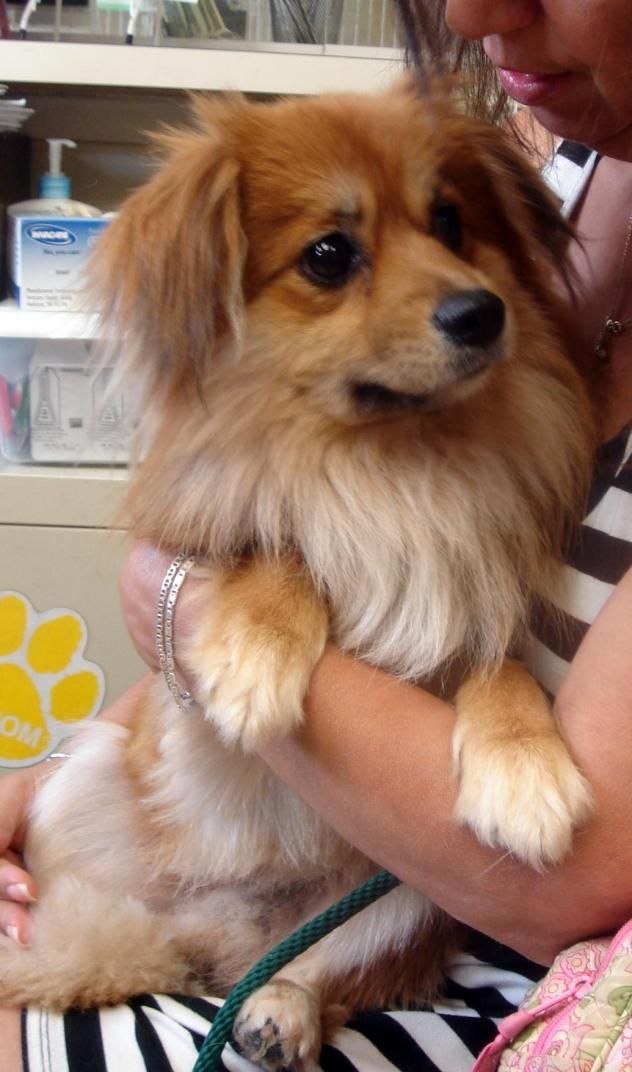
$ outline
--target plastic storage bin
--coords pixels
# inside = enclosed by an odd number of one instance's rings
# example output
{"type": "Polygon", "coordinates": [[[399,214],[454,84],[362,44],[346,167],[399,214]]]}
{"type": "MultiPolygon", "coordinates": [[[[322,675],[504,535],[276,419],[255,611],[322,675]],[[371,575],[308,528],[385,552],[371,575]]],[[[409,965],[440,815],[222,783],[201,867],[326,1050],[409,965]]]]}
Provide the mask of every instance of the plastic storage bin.
{"type": "Polygon", "coordinates": [[[29,376],[30,362],[38,340],[17,338],[0,338],[0,449],[7,460],[14,462],[22,462],[31,460],[30,443],[30,413],[29,376]]]}
{"type": "Polygon", "coordinates": [[[121,389],[112,384],[112,367],[100,367],[94,359],[94,340],[83,338],[56,339],[0,337],[0,450],[7,461],[73,465],[124,465],[128,462],[132,423],[131,411],[121,389]]]}

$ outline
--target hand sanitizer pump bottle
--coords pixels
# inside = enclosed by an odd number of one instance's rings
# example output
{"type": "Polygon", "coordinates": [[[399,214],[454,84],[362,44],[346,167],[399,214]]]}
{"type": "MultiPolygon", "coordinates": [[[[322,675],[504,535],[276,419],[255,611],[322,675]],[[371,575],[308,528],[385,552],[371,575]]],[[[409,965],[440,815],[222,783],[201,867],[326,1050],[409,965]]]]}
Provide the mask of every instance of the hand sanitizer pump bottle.
{"type": "Polygon", "coordinates": [[[72,198],[70,177],[63,173],[61,165],[62,147],[75,148],[75,143],[67,139],[53,138],[48,140],[49,154],[49,169],[39,178],[38,197],[13,204],[7,209],[8,239],[7,259],[9,290],[22,309],[50,311],[74,309],[80,305],[79,290],[80,278],[93,246],[108,221],[98,208],[72,198]]]}
{"type": "Polygon", "coordinates": [[[67,139],[49,138],[48,142],[49,152],[49,169],[39,178],[37,198],[15,203],[7,208],[8,217],[76,218],[101,216],[102,212],[97,207],[71,199],[71,178],[62,172],[61,165],[62,147],[76,148],[76,143],[67,139]]]}

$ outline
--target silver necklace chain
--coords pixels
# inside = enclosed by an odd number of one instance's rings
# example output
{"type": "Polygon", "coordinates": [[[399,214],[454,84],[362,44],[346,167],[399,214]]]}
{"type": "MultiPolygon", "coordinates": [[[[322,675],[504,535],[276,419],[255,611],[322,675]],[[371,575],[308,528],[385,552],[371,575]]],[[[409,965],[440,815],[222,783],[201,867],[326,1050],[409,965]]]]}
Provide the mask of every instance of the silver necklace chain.
{"type": "Polygon", "coordinates": [[[624,271],[632,239],[632,214],[628,219],[626,238],[619,266],[614,295],[610,309],[595,345],[595,356],[601,363],[606,363],[610,357],[609,350],[613,339],[621,334],[632,322],[632,316],[622,319],[616,317],[620,305],[624,280],[624,271]]]}

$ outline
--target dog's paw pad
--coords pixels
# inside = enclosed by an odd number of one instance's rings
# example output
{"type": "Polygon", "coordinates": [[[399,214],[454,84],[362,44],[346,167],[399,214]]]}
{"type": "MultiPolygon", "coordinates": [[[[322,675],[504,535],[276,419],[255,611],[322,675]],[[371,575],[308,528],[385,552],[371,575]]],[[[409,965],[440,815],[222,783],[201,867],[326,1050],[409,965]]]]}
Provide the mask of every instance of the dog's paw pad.
{"type": "Polygon", "coordinates": [[[69,735],[69,726],[97,714],[102,704],[104,689],[103,673],[97,665],[84,660],[83,653],[87,637],[84,621],[73,611],[59,609],[37,614],[22,594],[4,591],[0,597],[0,766],[27,766],[40,760],[52,750],[60,739],[69,735]]]}
{"type": "Polygon", "coordinates": [[[320,1009],[314,997],[305,989],[289,981],[280,979],[266,984],[247,999],[239,1013],[234,1026],[233,1035],[236,1048],[242,1055],[269,1072],[279,1072],[283,1069],[308,1069],[314,1067],[320,1049],[321,1037],[320,1009]]]}

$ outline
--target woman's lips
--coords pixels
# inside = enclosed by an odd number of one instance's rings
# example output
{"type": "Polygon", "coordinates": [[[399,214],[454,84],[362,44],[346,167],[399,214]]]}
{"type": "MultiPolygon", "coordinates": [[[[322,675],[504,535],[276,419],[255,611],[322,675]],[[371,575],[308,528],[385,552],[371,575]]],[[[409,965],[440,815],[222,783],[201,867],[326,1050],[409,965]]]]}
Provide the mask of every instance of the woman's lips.
{"type": "Polygon", "coordinates": [[[540,74],[517,71],[499,67],[498,76],[502,86],[508,95],[517,102],[524,105],[532,106],[544,103],[564,82],[570,75],[564,72],[552,74],[540,74]]]}

